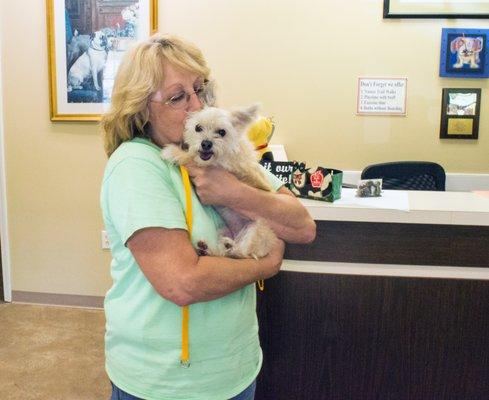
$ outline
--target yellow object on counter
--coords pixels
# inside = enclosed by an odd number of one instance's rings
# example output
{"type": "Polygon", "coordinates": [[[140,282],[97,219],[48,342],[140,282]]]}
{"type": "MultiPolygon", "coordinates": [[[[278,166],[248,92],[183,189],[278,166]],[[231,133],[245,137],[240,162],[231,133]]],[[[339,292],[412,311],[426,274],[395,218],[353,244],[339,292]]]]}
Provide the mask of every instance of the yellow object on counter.
{"type": "Polygon", "coordinates": [[[260,117],[256,122],[252,124],[248,131],[248,138],[253,144],[257,152],[257,156],[258,160],[265,158],[269,160],[273,160],[273,156],[271,151],[268,147],[269,142],[273,134],[275,126],[272,118],[268,117],[260,117]]]}

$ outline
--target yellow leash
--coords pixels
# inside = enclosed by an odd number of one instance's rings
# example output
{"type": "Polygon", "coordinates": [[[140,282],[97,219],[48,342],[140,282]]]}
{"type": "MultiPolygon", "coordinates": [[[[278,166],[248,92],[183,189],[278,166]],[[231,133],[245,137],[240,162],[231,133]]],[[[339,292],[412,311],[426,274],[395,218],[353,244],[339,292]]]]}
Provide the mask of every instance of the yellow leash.
{"type": "MultiPolygon", "coordinates": [[[[190,367],[189,342],[189,306],[182,306],[182,341],[181,358],[180,362],[182,367],[186,368],[190,367]]],[[[191,239],[193,218],[192,215],[191,186],[187,168],[180,166],[181,175],[185,193],[185,217],[188,229],[189,239],[191,239]]],[[[264,280],[259,280],[257,283],[260,291],[264,291],[264,280]]]]}
{"type": "MultiPolygon", "coordinates": [[[[189,345],[189,306],[182,306],[182,343],[181,360],[180,360],[182,367],[188,368],[190,366],[189,345]]],[[[193,224],[192,215],[191,188],[190,180],[187,169],[181,165],[180,168],[185,194],[185,216],[188,229],[189,239],[191,239],[192,229],[192,222],[193,224]]]]}

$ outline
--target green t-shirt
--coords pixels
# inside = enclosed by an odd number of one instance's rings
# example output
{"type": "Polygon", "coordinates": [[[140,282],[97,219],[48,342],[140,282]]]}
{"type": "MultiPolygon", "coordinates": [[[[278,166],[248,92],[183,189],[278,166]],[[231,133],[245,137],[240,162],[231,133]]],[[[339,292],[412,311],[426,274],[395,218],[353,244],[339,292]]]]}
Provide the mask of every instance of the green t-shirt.
{"type": "MultiPolygon", "coordinates": [[[[186,229],[184,191],[179,168],[161,159],[159,147],[144,139],[136,138],[122,144],[110,157],[104,175],[101,193],[101,206],[112,253],[111,272],[113,283],[105,298],[106,330],[105,341],[106,369],[110,379],[125,392],[149,400],[225,400],[239,394],[255,379],[261,366],[262,355],[259,343],[256,313],[256,292],[253,284],[216,300],[190,305],[189,339],[191,366],[187,368],[180,367],[181,343],[181,308],[160,296],[145,277],[125,243],[137,230],[148,227],[157,227],[186,229]]],[[[202,205],[192,192],[193,222],[192,242],[194,246],[201,239],[209,243],[216,243],[219,229],[223,226],[223,221],[212,207],[202,205]]],[[[282,184],[280,180],[269,174],[272,185],[276,191],[282,184]]]]}

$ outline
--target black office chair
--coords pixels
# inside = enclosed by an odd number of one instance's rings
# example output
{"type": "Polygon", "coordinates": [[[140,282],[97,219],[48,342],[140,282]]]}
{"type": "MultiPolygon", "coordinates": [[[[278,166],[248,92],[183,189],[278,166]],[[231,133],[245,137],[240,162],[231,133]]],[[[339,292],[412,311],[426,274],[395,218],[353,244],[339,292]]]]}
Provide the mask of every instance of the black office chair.
{"type": "Polygon", "coordinates": [[[405,190],[417,190],[440,191],[445,191],[445,185],[446,177],[445,172],[442,166],[434,162],[412,161],[404,161],[400,162],[391,162],[371,165],[366,167],[361,174],[361,179],[368,179],[383,178],[382,186],[384,189],[405,190]]]}

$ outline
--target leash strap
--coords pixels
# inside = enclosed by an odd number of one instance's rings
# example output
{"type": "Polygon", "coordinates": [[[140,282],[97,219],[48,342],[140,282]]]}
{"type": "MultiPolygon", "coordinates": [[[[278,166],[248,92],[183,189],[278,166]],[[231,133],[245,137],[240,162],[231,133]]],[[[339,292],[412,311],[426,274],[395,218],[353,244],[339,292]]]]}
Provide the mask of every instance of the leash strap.
{"type": "MultiPolygon", "coordinates": [[[[186,368],[190,367],[189,342],[189,306],[182,306],[182,341],[181,358],[180,362],[182,367],[186,368]]],[[[185,217],[188,229],[189,240],[191,239],[192,231],[192,222],[193,224],[192,215],[191,188],[190,180],[187,169],[181,165],[180,168],[185,194],[185,217]]]]}
{"type": "MultiPolygon", "coordinates": [[[[182,345],[180,362],[182,367],[186,368],[190,368],[189,339],[189,306],[182,306],[182,345]]],[[[180,168],[185,195],[185,217],[188,229],[189,240],[190,238],[191,240],[193,219],[192,212],[191,189],[191,185],[187,169],[183,166],[180,166],[180,168]]],[[[264,291],[264,280],[258,280],[257,284],[260,291],[264,291]]]]}

